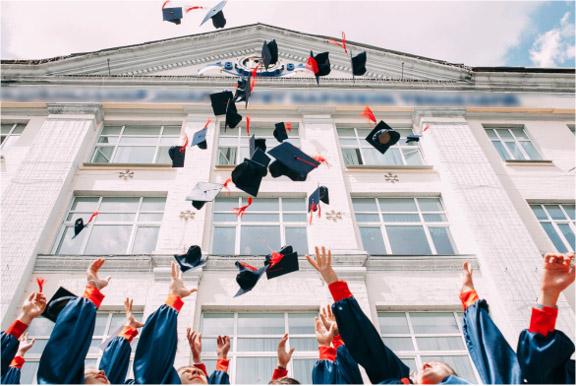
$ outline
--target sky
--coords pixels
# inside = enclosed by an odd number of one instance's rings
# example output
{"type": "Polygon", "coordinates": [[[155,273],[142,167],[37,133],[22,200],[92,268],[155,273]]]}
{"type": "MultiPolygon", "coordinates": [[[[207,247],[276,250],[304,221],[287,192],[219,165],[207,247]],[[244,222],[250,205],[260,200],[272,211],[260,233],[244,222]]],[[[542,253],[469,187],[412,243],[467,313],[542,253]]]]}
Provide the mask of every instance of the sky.
{"type": "MultiPolygon", "coordinates": [[[[349,40],[403,52],[470,66],[575,67],[575,7],[573,1],[369,1],[229,0],[224,9],[227,28],[260,22],[303,32],[339,37],[343,30],[349,40]]],[[[0,0],[1,26],[1,59],[40,59],[96,50],[206,32],[215,30],[210,22],[199,26],[206,10],[195,10],[186,14],[180,26],[162,21],[161,10],[163,0],[72,0],[64,1],[42,0],[0,0]]],[[[209,8],[220,0],[171,0],[168,6],[190,6],[199,5],[209,8]]]]}

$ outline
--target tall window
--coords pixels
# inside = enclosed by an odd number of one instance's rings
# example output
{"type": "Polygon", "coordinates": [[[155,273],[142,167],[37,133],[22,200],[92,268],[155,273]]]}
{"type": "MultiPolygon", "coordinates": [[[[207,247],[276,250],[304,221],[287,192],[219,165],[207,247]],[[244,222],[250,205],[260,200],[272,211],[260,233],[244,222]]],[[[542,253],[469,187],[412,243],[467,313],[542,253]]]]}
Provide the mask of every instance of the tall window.
{"type": "Polygon", "coordinates": [[[153,251],[156,245],[159,229],[163,214],[166,199],[162,197],[75,197],[60,232],[55,249],[55,254],[84,254],[88,255],[109,254],[130,254],[149,253],[153,251]],[[100,212],[89,225],[73,240],[74,224],[77,218],[83,218],[85,225],[94,211],[100,212]]]}
{"type": "Polygon", "coordinates": [[[389,347],[413,370],[418,370],[425,361],[442,361],[447,363],[456,371],[458,375],[474,383],[478,382],[473,370],[463,337],[461,324],[462,314],[458,312],[378,312],[380,330],[384,343],[389,347]]]}
{"type": "Polygon", "coordinates": [[[355,165],[422,165],[423,162],[418,142],[413,142],[406,144],[406,137],[412,134],[412,130],[408,128],[395,128],[401,136],[399,142],[383,154],[374,149],[365,139],[372,130],[367,128],[338,128],[337,131],[339,135],[345,164],[348,166],[355,165]]]}
{"type": "Polygon", "coordinates": [[[576,206],[573,204],[535,204],[530,206],[538,219],[541,225],[555,246],[558,252],[563,253],[570,251],[574,251],[576,248],[575,234],[576,230],[575,211],[576,206]]]}
{"type": "MultiPolygon", "coordinates": [[[[123,325],[125,321],[125,313],[120,311],[111,311],[99,310],[97,313],[94,333],[87,357],[85,363],[86,368],[96,368],[102,355],[102,351],[100,347],[109,337],[116,336],[123,325]]],[[[26,362],[22,369],[21,380],[21,384],[27,384],[36,383],[36,375],[41,355],[46,345],[54,326],[54,323],[45,318],[37,318],[30,326],[28,330],[29,336],[36,339],[35,344],[26,355],[26,362]]],[[[135,337],[131,343],[132,349],[132,353],[131,362],[129,370],[130,377],[132,373],[132,364],[138,337],[135,337]]],[[[137,320],[142,320],[143,316],[142,311],[134,311],[134,315],[137,320]]]]}
{"type": "MultiPolygon", "coordinates": [[[[234,165],[240,163],[245,158],[249,158],[249,137],[253,134],[258,138],[265,138],[267,147],[271,148],[279,144],[277,140],[273,137],[274,123],[268,123],[265,127],[263,123],[252,123],[249,136],[246,132],[244,126],[233,129],[228,129],[224,130],[224,125],[220,125],[220,133],[218,143],[218,154],[217,165],[234,165]]],[[[292,123],[293,127],[288,134],[289,138],[288,141],[299,148],[300,143],[297,123],[292,123]]]]}
{"type": "Polygon", "coordinates": [[[91,158],[91,163],[171,163],[168,151],[171,146],[181,144],[181,126],[122,125],[105,125],[103,128],[91,158]]]}
{"type": "Polygon", "coordinates": [[[353,205],[364,248],[369,254],[376,255],[392,254],[397,255],[451,255],[455,253],[447,219],[440,198],[352,198],[353,205]]]}
{"type": "Polygon", "coordinates": [[[2,123],[0,126],[0,149],[6,149],[16,142],[26,126],[26,123],[2,123]]]}
{"type": "Polygon", "coordinates": [[[487,134],[503,160],[541,160],[541,157],[532,143],[523,127],[494,127],[492,128],[485,128],[487,134]]]}
{"type": "Polygon", "coordinates": [[[267,384],[271,379],[272,373],[276,366],[277,346],[279,340],[284,333],[290,333],[288,348],[293,347],[297,348],[287,370],[290,376],[306,384],[311,384],[311,375],[314,364],[318,357],[314,328],[314,317],[318,315],[313,312],[263,313],[233,312],[203,312],[201,325],[203,349],[203,359],[210,372],[214,369],[217,356],[216,349],[216,336],[221,335],[228,335],[231,339],[231,349],[229,353],[231,384],[267,384]]]}
{"type": "Polygon", "coordinates": [[[237,217],[233,212],[233,208],[246,204],[246,198],[237,197],[233,198],[217,197],[214,207],[212,253],[216,255],[266,255],[284,245],[292,245],[296,251],[302,254],[308,252],[306,225],[307,214],[306,209],[306,202],[304,198],[256,198],[245,214],[241,217],[237,217]]]}

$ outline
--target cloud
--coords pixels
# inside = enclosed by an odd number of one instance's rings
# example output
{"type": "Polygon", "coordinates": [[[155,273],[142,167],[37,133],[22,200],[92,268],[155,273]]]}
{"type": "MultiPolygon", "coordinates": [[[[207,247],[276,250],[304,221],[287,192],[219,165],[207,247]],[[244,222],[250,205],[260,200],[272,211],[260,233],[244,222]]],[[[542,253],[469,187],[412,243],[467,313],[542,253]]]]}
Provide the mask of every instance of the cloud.
{"type": "Polygon", "coordinates": [[[574,42],[575,34],[574,30],[575,26],[572,20],[570,12],[566,12],[560,20],[560,25],[538,36],[534,42],[530,51],[530,58],[535,66],[540,67],[556,67],[567,61],[574,61],[575,55],[575,47],[574,42]]]}

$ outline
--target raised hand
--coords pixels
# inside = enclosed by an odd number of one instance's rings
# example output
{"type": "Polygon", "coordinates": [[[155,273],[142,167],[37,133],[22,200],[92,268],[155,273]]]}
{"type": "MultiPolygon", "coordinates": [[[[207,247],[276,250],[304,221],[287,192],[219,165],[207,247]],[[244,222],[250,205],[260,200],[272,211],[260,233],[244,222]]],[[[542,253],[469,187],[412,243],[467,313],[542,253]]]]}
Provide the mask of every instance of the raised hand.
{"type": "Polygon", "coordinates": [[[194,363],[201,363],[202,343],[201,338],[201,334],[196,331],[192,330],[191,328],[187,328],[187,339],[189,343],[190,348],[192,352],[193,358],[194,363]]]}
{"type": "Polygon", "coordinates": [[[86,272],[88,285],[91,285],[100,290],[106,287],[109,283],[111,276],[109,276],[105,279],[99,279],[98,272],[105,262],[105,258],[99,258],[93,261],[92,261],[89,267],[86,272]]]}
{"type": "Polygon", "coordinates": [[[288,340],[288,334],[284,334],[280,340],[277,349],[277,366],[286,369],[288,364],[290,361],[295,350],[295,348],[291,348],[289,352],[286,349],[286,344],[288,340]]]}
{"type": "Polygon", "coordinates": [[[330,284],[338,280],[338,278],[332,267],[332,258],[330,249],[326,253],[326,249],[322,245],[321,250],[317,247],[315,247],[315,259],[307,255],[306,258],[311,265],[319,272],[326,283],[330,284]]]}
{"type": "Polygon", "coordinates": [[[328,330],[334,329],[334,336],[339,335],[339,332],[335,316],[334,315],[331,310],[331,306],[327,305],[321,309],[320,318],[326,330],[330,331],[328,330]]]}
{"type": "Polygon", "coordinates": [[[184,298],[197,291],[197,288],[187,289],[182,279],[182,273],[176,263],[172,261],[171,266],[171,274],[170,293],[181,298],[184,298]]]}
{"type": "Polygon", "coordinates": [[[229,336],[218,336],[217,339],[217,354],[219,359],[227,359],[227,356],[230,349],[230,340],[229,336]]]}
{"type": "Polygon", "coordinates": [[[317,317],[315,320],[315,332],[317,341],[319,346],[330,347],[332,341],[335,335],[335,324],[329,324],[329,328],[327,330],[326,326],[321,319],[317,317]]]}
{"type": "Polygon", "coordinates": [[[470,263],[469,262],[465,262],[463,266],[462,279],[461,293],[473,290],[475,289],[474,287],[472,273],[472,267],[470,263]]]}
{"type": "Polygon", "coordinates": [[[124,302],[124,308],[126,316],[126,325],[132,328],[136,329],[140,328],[144,326],[144,324],[137,320],[136,319],[133,314],[132,309],[133,303],[133,299],[127,297],[124,302]]]}
{"type": "Polygon", "coordinates": [[[42,293],[31,293],[28,297],[23,304],[21,308],[21,312],[18,318],[19,320],[28,325],[32,322],[33,319],[40,316],[44,312],[47,303],[45,295],[42,293]]]}
{"type": "Polygon", "coordinates": [[[29,351],[32,346],[33,346],[35,342],[35,338],[29,339],[28,338],[28,334],[26,333],[19,338],[19,344],[17,356],[19,356],[24,357],[27,351],[29,351]]]}
{"type": "Polygon", "coordinates": [[[560,293],[575,281],[576,273],[573,263],[574,259],[574,253],[571,253],[565,256],[561,254],[549,253],[544,256],[544,269],[541,284],[541,290],[539,299],[539,303],[545,306],[551,307],[555,307],[560,293]]]}

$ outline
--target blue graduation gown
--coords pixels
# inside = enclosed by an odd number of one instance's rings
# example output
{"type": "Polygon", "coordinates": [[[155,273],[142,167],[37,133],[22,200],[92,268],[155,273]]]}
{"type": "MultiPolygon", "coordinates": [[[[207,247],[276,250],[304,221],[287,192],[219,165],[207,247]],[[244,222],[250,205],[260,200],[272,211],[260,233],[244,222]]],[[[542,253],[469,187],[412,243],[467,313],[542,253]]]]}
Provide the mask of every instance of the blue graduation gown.
{"type": "Polygon", "coordinates": [[[111,384],[122,384],[126,383],[126,377],[129,369],[131,350],[130,342],[122,336],[116,336],[107,345],[99,364],[99,369],[104,371],[111,384]]]}
{"type": "Polygon", "coordinates": [[[336,352],[336,359],[332,361],[328,359],[319,359],[315,364],[312,373],[312,384],[363,384],[363,382],[358,365],[354,359],[353,359],[345,345],[341,345],[336,352]]]}
{"type": "Polygon", "coordinates": [[[19,343],[18,339],[14,336],[2,330],[1,335],[1,374],[2,380],[10,368],[10,364],[16,354],[18,349],[19,343]]]}
{"type": "Polygon", "coordinates": [[[20,384],[21,373],[21,369],[19,368],[10,366],[6,372],[6,373],[2,375],[1,380],[1,384],[20,384]]]}

